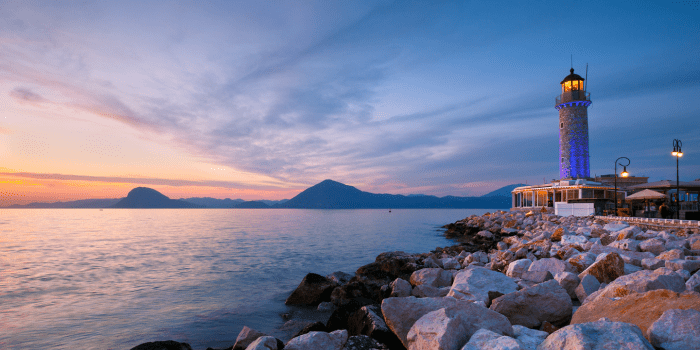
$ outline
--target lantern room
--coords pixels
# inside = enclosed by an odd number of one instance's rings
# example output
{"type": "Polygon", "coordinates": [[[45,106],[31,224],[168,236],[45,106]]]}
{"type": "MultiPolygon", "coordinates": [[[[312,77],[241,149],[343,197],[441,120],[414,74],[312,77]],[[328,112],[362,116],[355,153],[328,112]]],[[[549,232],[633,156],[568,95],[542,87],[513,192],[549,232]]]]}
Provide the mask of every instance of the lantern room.
{"type": "Polygon", "coordinates": [[[562,88],[562,92],[575,91],[581,91],[585,89],[583,83],[584,79],[580,76],[574,73],[574,69],[572,67],[570,70],[570,74],[561,81],[562,88]]]}

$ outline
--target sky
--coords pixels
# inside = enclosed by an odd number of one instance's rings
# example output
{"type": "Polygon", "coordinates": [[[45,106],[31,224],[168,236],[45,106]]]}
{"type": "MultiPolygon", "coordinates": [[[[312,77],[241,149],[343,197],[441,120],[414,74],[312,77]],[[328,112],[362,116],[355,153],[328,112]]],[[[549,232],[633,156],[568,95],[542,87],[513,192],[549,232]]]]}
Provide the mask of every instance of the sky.
{"type": "Polygon", "coordinates": [[[558,178],[558,113],[553,104],[572,65],[578,75],[586,76],[592,103],[588,110],[591,175],[612,174],[617,157],[629,157],[631,176],[648,176],[650,181],[676,178],[676,160],[671,154],[674,139],[682,140],[684,156],[679,160],[680,181],[700,179],[700,1],[282,1],[0,1],[0,206],[94,198],[120,198],[139,185],[154,188],[172,198],[202,197],[256,199],[286,199],[327,178],[377,193],[477,196],[506,185],[518,183],[538,184],[558,178]]]}

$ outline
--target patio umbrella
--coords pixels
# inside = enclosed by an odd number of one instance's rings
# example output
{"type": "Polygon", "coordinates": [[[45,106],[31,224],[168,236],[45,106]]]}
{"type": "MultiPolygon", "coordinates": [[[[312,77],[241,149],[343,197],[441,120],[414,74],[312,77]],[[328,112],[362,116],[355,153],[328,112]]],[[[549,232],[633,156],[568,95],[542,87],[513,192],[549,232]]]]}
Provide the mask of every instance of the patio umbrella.
{"type": "Polygon", "coordinates": [[[644,190],[636,193],[629,196],[625,197],[625,200],[647,200],[651,199],[652,200],[665,199],[667,195],[652,190],[646,189],[644,190]]]}
{"type": "Polygon", "coordinates": [[[648,218],[649,209],[648,200],[654,200],[665,199],[667,195],[652,190],[646,189],[626,197],[625,200],[645,200],[645,204],[647,216],[648,218]]]}

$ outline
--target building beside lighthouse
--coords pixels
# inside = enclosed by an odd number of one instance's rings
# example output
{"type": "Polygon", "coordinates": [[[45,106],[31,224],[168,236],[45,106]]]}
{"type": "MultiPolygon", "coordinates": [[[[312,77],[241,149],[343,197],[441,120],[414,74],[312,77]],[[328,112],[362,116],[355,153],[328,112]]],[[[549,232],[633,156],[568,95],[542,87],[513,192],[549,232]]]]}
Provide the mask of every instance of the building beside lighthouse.
{"type": "MultiPolygon", "coordinates": [[[[561,87],[561,94],[556,97],[554,107],[558,111],[559,147],[559,175],[560,179],[539,185],[517,187],[512,192],[512,210],[528,210],[544,208],[561,216],[576,215],[582,216],[595,214],[602,215],[607,207],[614,206],[615,188],[607,183],[590,177],[590,163],[588,125],[588,108],[591,104],[590,93],[586,91],[585,79],[580,76],[571,67],[570,72],[560,83],[561,87]]],[[[618,202],[624,201],[625,193],[622,187],[618,185],[617,194],[618,202]]]]}

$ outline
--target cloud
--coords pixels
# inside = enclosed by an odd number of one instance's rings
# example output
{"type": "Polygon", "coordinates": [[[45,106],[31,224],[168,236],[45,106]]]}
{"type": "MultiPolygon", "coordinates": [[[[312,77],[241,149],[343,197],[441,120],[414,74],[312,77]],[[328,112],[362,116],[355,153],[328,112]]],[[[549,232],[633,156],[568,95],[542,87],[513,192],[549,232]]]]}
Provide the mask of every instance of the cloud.
{"type": "Polygon", "coordinates": [[[105,182],[110,183],[126,183],[142,185],[156,185],[180,187],[188,186],[189,187],[212,187],[232,189],[267,189],[280,185],[272,182],[261,185],[254,186],[248,183],[244,183],[232,181],[224,181],[208,180],[198,181],[175,179],[151,178],[123,177],[97,176],[84,175],[62,174],[36,173],[30,172],[0,172],[0,176],[6,176],[46,180],[71,181],[105,182]]]}
{"type": "Polygon", "coordinates": [[[46,102],[46,99],[39,95],[40,94],[35,93],[28,89],[24,88],[18,88],[20,87],[14,89],[9,93],[11,97],[23,102],[38,103],[46,102]]]}

